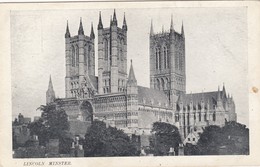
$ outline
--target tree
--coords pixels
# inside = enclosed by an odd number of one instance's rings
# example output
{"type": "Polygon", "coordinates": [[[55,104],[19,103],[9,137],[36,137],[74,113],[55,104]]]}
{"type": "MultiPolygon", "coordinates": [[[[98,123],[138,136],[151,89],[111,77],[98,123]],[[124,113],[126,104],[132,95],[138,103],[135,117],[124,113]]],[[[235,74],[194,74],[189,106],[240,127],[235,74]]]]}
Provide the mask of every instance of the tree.
{"type": "Polygon", "coordinates": [[[211,125],[207,127],[206,127],[203,132],[200,136],[200,138],[198,142],[198,146],[200,153],[200,154],[207,155],[217,155],[218,153],[218,147],[223,144],[221,143],[223,142],[222,137],[221,128],[219,126],[211,125]]]}
{"type": "Polygon", "coordinates": [[[63,109],[57,109],[55,104],[50,104],[48,105],[43,105],[38,108],[38,109],[43,112],[41,114],[41,118],[38,120],[29,124],[28,127],[30,129],[31,135],[38,135],[39,140],[39,144],[45,146],[49,139],[59,139],[60,145],[60,153],[69,153],[72,140],[68,131],[69,130],[69,126],[68,117],[66,113],[63,109]]]}
{"type": "Polygon", "coordinates": [[[93,157],[104,156],[133,156],[138,155],[138,153],[137,149],[128,136],[123,131],[113,127],[106,127],[106,124],[103,122],[95,120],[91,126],[89,128],[85,136],[84,148],[85,152],[85,156],[93,157]]]}
{"type": "Polygon", "coordinates": [[[221,128],[217,126],[210,126],[206,127],[201,135],[197,145],[199,149],[200,154],[207,155],[213,155],[226,154],[230,155],[235,154],[249,154],[249,130],[245,125],[232,121],[230,122],[226,122],[224,127],[221,128]]]}
{"type": "Polygon", "coordinates": [[[230,154],[238,154],[242,155],[245,154],[249,154],[249,130],[245,125],[238,123],[234,121],[229,121],[231,122],[226,122],[224,127],[222,129],[223,136],[225,137],[226,141],[226,145],[230,146],[229,147],[228,150],[230,154]]]}
{"type": "Polygon", "coordinates": [[[181,142],[181,137],[177,127],[173,125],[167,123],[159,122],[155,122],[153,125],[152,131],[153,135],[150,140],[150,146],[154,153],[154,155],[167,155],[171,147],[173,147],[175,151],[176,154],[177,152],[178,147],[181,142]]]}

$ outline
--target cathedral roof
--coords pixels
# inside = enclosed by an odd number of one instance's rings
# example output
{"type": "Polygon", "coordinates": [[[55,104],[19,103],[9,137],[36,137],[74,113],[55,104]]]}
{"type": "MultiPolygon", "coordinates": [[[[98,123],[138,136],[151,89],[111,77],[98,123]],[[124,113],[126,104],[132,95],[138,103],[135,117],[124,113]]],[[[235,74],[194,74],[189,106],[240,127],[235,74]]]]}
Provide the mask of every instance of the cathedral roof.
{"type": "Polygon", "coordinates": [[[169,106],[169,102],[167,97],[165,93],[162,91],[145,87],[139,86],[138,87],[138,102],[144,104],[155,106],[159,106],[159,104],[163,107],[165,107],[165,105],[169,106]]]}
{"type": "MultiPolygon", "coordinates": [[[[212,107],[217,105],[218,91],[213,91],[211,92],[194,93],[187,94],[183,94],[183,95],[179,97],[178,102],[178,103],[182,102],[184,107],[185,106],[190,105],[191,102],[193,102],[193,105],[196,106],[198,104],[200,107],[201,101],[204,101],[205,106],[207,107],[208,102],[211,110],[212,109],[214,108],[212,107]]],[[[223,93],[223,91],[220,91],[221,96],[223,93]]]]}

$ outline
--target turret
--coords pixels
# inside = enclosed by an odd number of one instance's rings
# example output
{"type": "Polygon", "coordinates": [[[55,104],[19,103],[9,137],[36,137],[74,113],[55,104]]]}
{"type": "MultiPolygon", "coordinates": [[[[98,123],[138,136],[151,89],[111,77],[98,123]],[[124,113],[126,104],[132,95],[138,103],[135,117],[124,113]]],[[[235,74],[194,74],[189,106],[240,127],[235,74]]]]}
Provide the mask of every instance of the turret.
{"type": "Polygon", "coordinates": [[[185,39],[184,29],[184,26],[182,21],[181,34],[185,39]]]}
{"type": "Polygon", "coordinates": [[[46,92],[46,104],[48,104],[54,102],[55,98],[55,93],[53,87],[51,76],[50,75],[48,89],[46,92]]]}
{"type": "Polygon", "coordinates": [[[67,24],[65,36],[65,55],[66,69],[65,86],[65,91],[66,89],[65,95],[66,97],[70,97],[71,93],[70,88],[71,83],[70,85],[71,68],[71,59],[70,55],[71,51],[70,36],[71,38],[69,28],[68,22],[67,20],[67,24]]]}
{"type": "Polygon", "coordinates": [[[134,71],[132,63],[132,59],[131,62],[128,78],[127,83],[127,93],[130,94],[137,94],[137,81],[135,77],[134,71]]]}
{"type": "Polygon", "coordinates": [[[114,9],[113,19],[111,23],[111,34],[110,38],[111,42],[111,75],[110,79],[111,78],[110,82],[111,86],[111,93],[117,93],[118,91],[118,58],[118,32],[117,23],[116,12],[114,9]]]}
{"type": "Polygon", "coordinates": [[[124,12],[124,16],[122,29],[126,31],[127,31],[127,26],[125,17],[125,13],[124,12]]]}
{"type": "Polygon", "coordinates": [[[65,38],[70,38],[70,34],[69,29],[68,22],[67,20],[67,25],[66,29],[65,38]]]}
{"type": "Polygon", "coordinates": [[[82,22],[82,18],[80,18],[80,23],[78,33],[78,35],[84,35],[84,32],[82,22]]]}
{"type": "Polygon", "coordinates": [[[99,12],[99,18],[98,29],[97,27],[98,30],[103,29],[102,19],[101,16],[101,12],[99,12]]]}
{"type": "Polygon", "coordinates": [[[153,21],[151,20],[150,35],[150,36],[154,35],[153,25],[153,21]]]}
{"type": "Polygon", "coordinates": [[[225,98],[226,96],[226,92],[224,83],[223,82],[222,94],[222,98],[225,98]]]}
{"type": "Polygon", "coordinates": [[[91,39],[95,39],[95,36],[93,28],[93,23],[91,23],[91,30],[90,37],[91,39]]]}
{"type": "Polygon", "coordinates": [[[217,100],[217,107],[221,107],[222,105],[221,93],[219,87],[218,87],[217,100]]]}
{"type": "Polygon", "coordinates": [[[112,21],[112,25],[118,26],[117,25],[117,23],[116,12],[114,8],[113,20],[112,21]]]}
{"type": "Polygon", "coordinates": [[[173,20],[173,16],[171,14],[171,20],[170,31],[171,33],[174,32],[173,20]]]}

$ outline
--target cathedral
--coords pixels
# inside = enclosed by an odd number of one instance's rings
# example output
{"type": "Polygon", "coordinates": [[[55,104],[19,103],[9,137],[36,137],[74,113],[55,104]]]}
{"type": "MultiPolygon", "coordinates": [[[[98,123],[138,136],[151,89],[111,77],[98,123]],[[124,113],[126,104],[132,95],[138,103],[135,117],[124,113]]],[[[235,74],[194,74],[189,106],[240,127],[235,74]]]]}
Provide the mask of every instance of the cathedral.
{"type": "Polygon", "coordinates": [[[56,98],[50,77],[48,90],[46,93],[46,104],[54,104],[66,111],[70,124],[70,132],[74,135],[84,136],[86,132],[86,128],[90,126],[91,122],[96,119],[103,121],[108,125],[122,129],[126,134],[149,135],[154,122],[164,122],[172,124],[178,127],[183,140],[193,131],[201,129],[206,126],[211,125],[223,126],[225,121],[236,121],[235,104],[232,97],[227,94],[224,86],[215,91],[209,92],[194,93],[186,94],[185,36],[183,23],[180,32],[174,30],[172,17],[169,31],[163,31],[159,33],[154,33],[153,28],[153,24],[151,21],[150,34],[150,46],[149,50],[150,58],[150,88],[139,86],[135,76],[134,67],[134,62],[131,61],[129,73],[127,71],[127,33],[128,29],[125,15],[124,17],[122,27],[119,26],[115,10],[108,27],[103,27],[101,12],[99,15],[99,22],[97,28],[97,36],[94,32],[93,23],[91,26],[91,31],[89,36],[85,35],[81,19],[79,25],[78,34],[74,36],[70,34],[68,22],[65,35],[65,57],[66,65],[65,88],[65,98],[56,98]],[[95,48],[95,41],[97,37],[98,43],[98,51],[97,55],[98,63],[98,75],[95,74],[95,61],[96,57],[95,48]]]}

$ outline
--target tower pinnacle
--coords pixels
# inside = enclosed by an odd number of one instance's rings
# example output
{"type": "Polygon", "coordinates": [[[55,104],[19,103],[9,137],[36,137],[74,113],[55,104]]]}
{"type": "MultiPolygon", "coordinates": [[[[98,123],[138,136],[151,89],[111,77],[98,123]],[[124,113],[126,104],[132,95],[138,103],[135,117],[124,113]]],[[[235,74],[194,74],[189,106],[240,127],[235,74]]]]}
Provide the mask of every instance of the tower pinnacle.
{"type": "Polygon", "coordinates": [[[95,37],[93,26],[93,23],[91,23],[91,29],[90,38],[92,39],[96,38],[95,37]]]}
{"type": "Polygon", "coordinates": [[[84,35],[84,32],[82,22],[82,18],[80,18],[80,23],[78,33],[78,35],[84,35]]]}
{"type": "Polygon", "coordinates": [[[184,31],[184,27],[183,22],[182,20],[182,24],[181,33],[184,38],[185,36],[184,31]]]}
{"type": "Polygon", "coordinates": [[[53,86],[51,76],[50,74],[49,81],[48,90],[53,90],[53,86]]]}
{"type": "Polygon", "coordinates": [[[125,17],[125,13],[124,12],[124,16],[122,29],[127,31],[127,26],[125,17]]]}
{"type": "Polygon", "coordinates": [[[217,101],[220,101],[221,99],[221,95],[219,85],[218,87],[218,92],[217,97],[217,101]]]}
{"type": "Polygon", "coordinates": [[[116,25],[117,27],[117,21],[116,14],[116,10],[114,8],[113,20],[112,21],[112,25],[116,25]]]}
{"type": "Polygon", "coordinates": [[[70,34],[69,29],[68,22],[67,20],[67,25],[66,29],[65,38],[70,38],[70,34]]]}
{"type": "Polygon", "coordinates": [[[98,30],[103,29],[102,19],[101,16],[101,12],[99,12],[99,17],[98,30]]]}
{"type": "Polygon", "coordinates": [[[53,87],[51,76],[50,74],[48,89],[46,93],[46,103],[48,104],[52,102],[54,102],[55,98],[55,93],[53,87]]]}
{"type": "Polygon", "coordinates": [[[151,37],[154,33],[153,26],[153,20],[151,20],[150,35],[151,37]]]}
{"type": "Polygon", "coordinates": [[[173,16],[171,14],[171,20],[170,31],[174,31],[173,22],[173,16]]]}
{"type": "Polygon", "coordinates": [[[127,84],[130,85],[134,85],[132,84],[136,85],[137,83],[137,81],[135,77],[134,71],[133,68],[132,61],[131,59],[131,64],[128,78],[127,84]]]}

